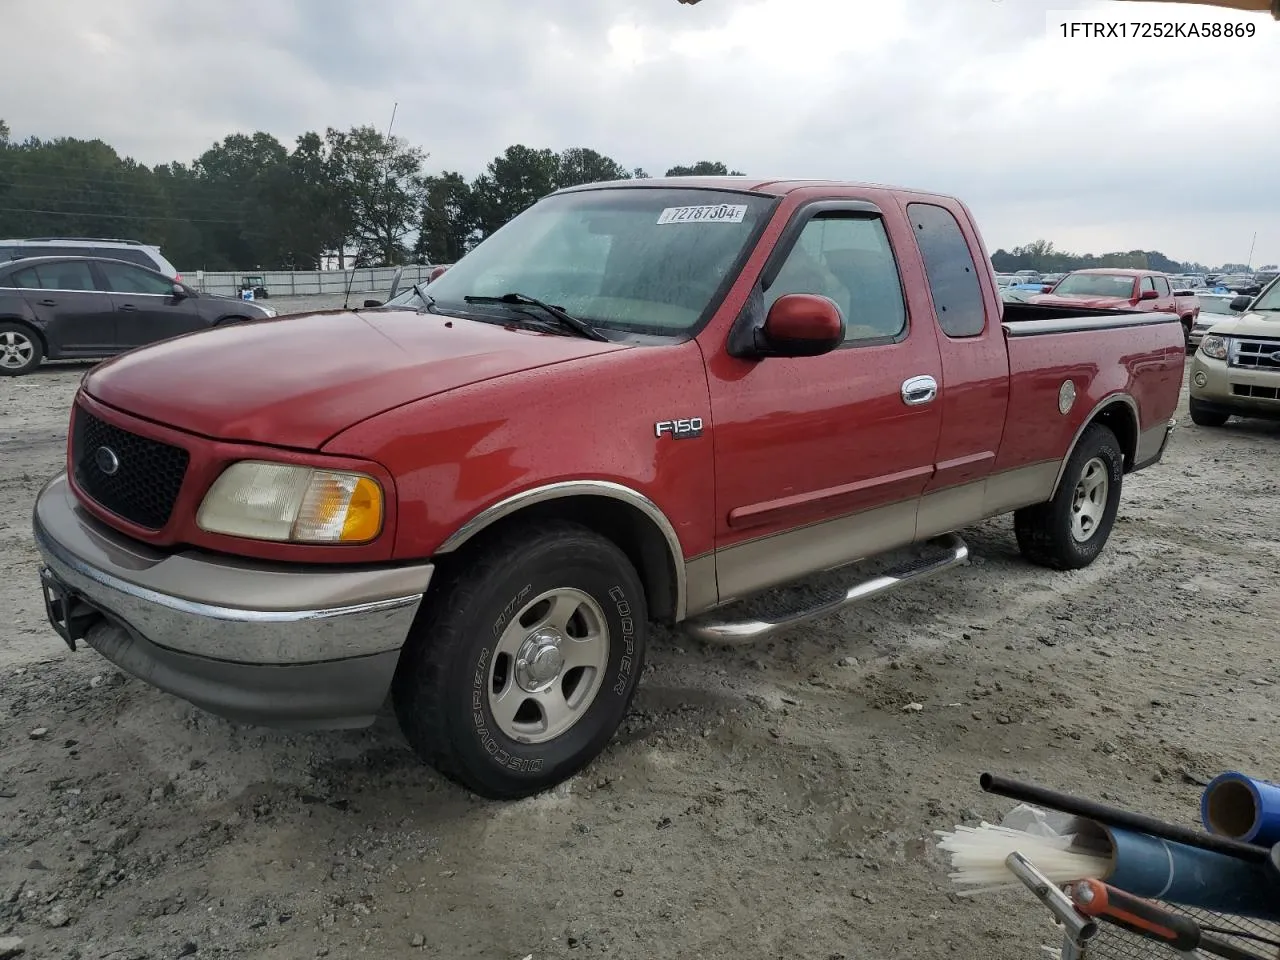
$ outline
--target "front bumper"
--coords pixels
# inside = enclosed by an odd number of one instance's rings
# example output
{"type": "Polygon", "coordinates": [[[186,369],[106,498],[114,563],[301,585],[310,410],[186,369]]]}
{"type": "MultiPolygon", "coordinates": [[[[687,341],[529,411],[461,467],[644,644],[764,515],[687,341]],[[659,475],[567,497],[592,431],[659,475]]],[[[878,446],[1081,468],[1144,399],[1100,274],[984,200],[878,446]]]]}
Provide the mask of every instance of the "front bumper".
{"type": "Polygon", "coordinates": [[[1272,370],[1259,370],[1229,366],[1227,361],[1206,357],[1198,350],[1192,359],[1189,392],[1191,398],[1207,411],[1267,419],[1280,419],[1280,374],[1272,370]]]}
{"type": "Polygon", "coordinates": [[[33,516],[34,539],[45,563],[41,575],[50,622],[73,650],[81,639],[127,672],[205,709],[236,720],[295,728],[364,726],[373,721],[385,701],[398,658],[433,572],[432,564],[334,569],[253,562],[196,551],[165,553],[125,537],[100,523],[79,506],[63,475],[53,480],[38,495],[33,516]]]}

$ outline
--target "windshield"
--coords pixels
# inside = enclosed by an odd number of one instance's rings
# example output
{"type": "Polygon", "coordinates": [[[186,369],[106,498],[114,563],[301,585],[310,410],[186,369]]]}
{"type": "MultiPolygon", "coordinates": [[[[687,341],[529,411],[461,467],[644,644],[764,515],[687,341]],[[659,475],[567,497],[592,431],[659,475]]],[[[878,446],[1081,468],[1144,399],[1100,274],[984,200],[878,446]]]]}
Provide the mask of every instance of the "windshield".
{"type": "Polygon", "coordinates": [[[465,301],[465,297],[497,297],[513,292],[553,304],[597,327],[647,334],[678,335],[691,332],[773,205],[773,198],[721,191],[628,187],[557,194],[540,201],[491,235],[430,285],[428,292],[440,309],[475,314],[482,309],[465,301]]]}
{"type": "Polygon", "coordinates": [[[1058,284],[1053,291],[1054,295],[1079,296],[1114,297],[1127,299],[1133,296],[1134,277],[1123,275],[1088,273],[1077,273],[1069,275],[1058,284]]]}
{"type": "Polygon", "coordinates": [[[1250,309],[1254,311],[1280,311],[1280,281],[1274,281],[1258,297],[1250,309]]]}

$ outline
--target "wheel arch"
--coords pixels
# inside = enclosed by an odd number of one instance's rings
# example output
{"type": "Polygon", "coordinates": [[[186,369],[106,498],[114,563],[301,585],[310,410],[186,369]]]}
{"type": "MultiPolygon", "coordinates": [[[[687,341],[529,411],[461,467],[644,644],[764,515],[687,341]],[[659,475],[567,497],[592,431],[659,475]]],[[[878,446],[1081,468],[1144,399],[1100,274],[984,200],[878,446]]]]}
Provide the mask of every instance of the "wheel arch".
{"type": "Polygon", "coordinates": [[[20,315],[4,314],[0,314],[0,323],[12,323],[23,327],[31,332],[39,341],[46,356],[48,355],[48,342],[43,332],[33,323],[27,318],[20,315]]]}
{"type": "Polygon", "coordinates": [[[645,495],[622,484],[604,481],[585,480],[554,483],[518,493],[494,504],[463,524],[433,554],[446,559],[480,539],[486,539],[516,524],[538,520],[557,519],[578,521],[614,542],[630,558],[643,583],[652,619],[672,623],[684,619],[686,604],[686,575],[683,551],[673,525],[659,507],[645,495]]]}
{"type": "Polygon", "coordinates": [[[1096,423],[1108,427],[1115,435],[1123,451],[1125,472],[1131,471],[1135,465],[1139,431],[1138,407],[1136,401],[1127,393],[1113,393],[1102,399],[1082,421],[1061,461],[1051,496],[1056,495],[1068,463],[1088,427],[1096,423]]]}

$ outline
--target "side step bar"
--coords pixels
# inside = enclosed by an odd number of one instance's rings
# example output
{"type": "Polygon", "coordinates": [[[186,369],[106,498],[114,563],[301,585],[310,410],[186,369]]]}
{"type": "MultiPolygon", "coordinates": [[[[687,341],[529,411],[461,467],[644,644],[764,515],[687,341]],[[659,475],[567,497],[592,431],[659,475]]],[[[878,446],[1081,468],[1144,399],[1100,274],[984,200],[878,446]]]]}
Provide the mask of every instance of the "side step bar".
{"type": "Polygon", "coordinates": [[[829,595],[816,604],[806,606],[790,605],[774,611],[766,618],[726,619],[727,609],[722,608],[687,621],[681,626],[684,632],[702,641],[723,645],[742,645],[754,642],[810,620],[831,614],[843,608],[910,583],[926,579],[967,562],[969,553],[967,545],[958,535],[950,534],[928,542],[930,546],[945,551],[943,555],[915,559],[848,587],[842,594],[829,595]]]}

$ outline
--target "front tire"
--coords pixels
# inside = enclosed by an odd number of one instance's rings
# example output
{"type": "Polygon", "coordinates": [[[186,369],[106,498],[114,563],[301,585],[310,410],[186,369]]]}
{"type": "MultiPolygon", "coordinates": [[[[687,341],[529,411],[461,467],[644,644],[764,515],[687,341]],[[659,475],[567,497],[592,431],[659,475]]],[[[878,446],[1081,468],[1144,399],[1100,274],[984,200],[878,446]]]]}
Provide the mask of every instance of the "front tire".
{"type": "Polygon", "coordinates": [[[643,585],[632,564],[615,544],[579,524],[559,522],[528,526],[503,534],[460,563],[457,572],[432,585],[427,607],[403,652],[391,690],[400,727],[417,755],[451,779],[487,799],[515,799],[532,795],[560,783],[584,767],[603,750],[626,715],[643,666],[648,622],[643,585]]]}
{"type": "Polygon", "coordinates": [[[1061,570],[1079,569],[1090,565],[1103,549],[1113,528],[1120,500],[1124,466],[1123,453],[1113,431],[1099,424],[1092,424],[1086,429],[1069,459],[1053,500],[1015,511],[1015,533],[1020,550],[1027,559],[1039,565],[1061,570]]]}
{"type": "Polygon", "coordinates": [[[1194,398],[1189,398],[1189,412],[1192,422],[1198,426],[1211,427],[1221,427],[1229,420],[1230,414],[1207,408],[1194,398]]]}
{"type": "Polygon", "coordinates": [[[43,359],[43,346],[38,335],[24,324],[8,322],[0,322],[0,376],[17,376],[29,373],[40,365],[43,359]]]}

